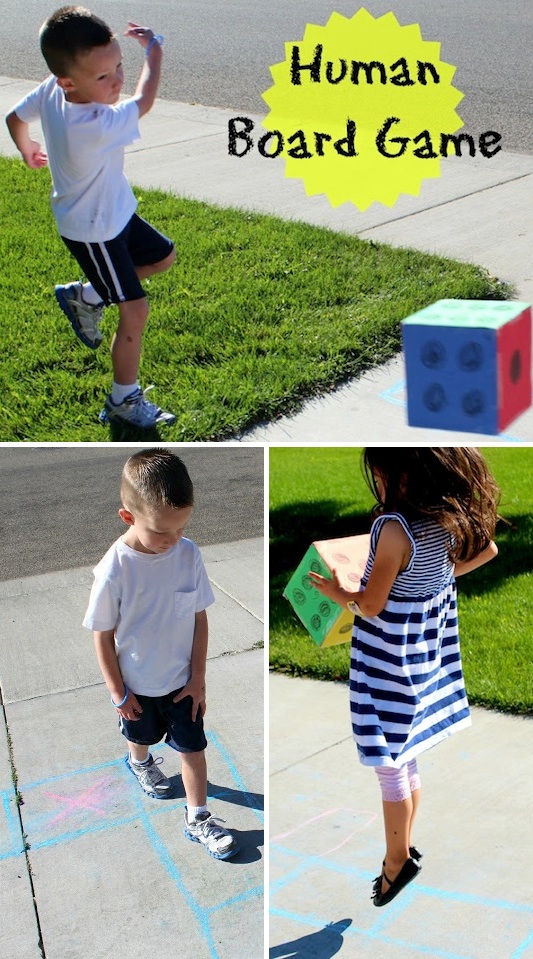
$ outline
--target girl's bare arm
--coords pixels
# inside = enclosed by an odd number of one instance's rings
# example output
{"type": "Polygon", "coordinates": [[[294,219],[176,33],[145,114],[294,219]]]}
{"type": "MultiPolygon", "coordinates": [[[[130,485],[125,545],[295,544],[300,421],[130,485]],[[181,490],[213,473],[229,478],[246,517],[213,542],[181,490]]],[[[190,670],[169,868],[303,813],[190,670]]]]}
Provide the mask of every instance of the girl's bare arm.
{"type": "Polygon", "coordinates": [[[492,540],[484,551],[474,558],[466,561],[460,561],[456,563],[454,572],[456,577],[466,574],[485,564],[497,556],[498,552],[498,547],[492,540]]]}
{"type": "Polygon", "coordinates": [[[373,567],[365,589],[355,592],[349,592],[341,587],[335,571],[331,580],[311,572],[309,575],[315,587],[324,595],[343,606],[350,602],[356,602],[363,616],[370,617],[378,615],[385,606],[394,582],[399,572],[407,566],[411,553],[411,543],[407,535],[399,523],[392,520],[384,524],[378,540],[373,567]]]}

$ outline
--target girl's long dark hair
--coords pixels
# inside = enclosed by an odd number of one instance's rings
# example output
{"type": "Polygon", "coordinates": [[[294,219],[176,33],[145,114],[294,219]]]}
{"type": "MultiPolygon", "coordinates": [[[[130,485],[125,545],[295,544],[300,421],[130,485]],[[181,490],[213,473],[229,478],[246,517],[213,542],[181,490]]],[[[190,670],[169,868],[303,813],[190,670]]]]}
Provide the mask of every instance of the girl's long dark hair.
{"type": "Polygon", "coordinates": [[[444,447],[440,448],[420,447],[367,447],[362,454],[366,481],[377,500],[376,513],[398,512],[408,520],[429,517],[450,532],[452,539],[450,554],[451,561],[462,561],[474,558],[488,546],[494,535],[500,491],[479,451],[471,447],[444,447]],[[384,502],[380,501],[375,473],[379,474],[384,486],[384,502]]]}

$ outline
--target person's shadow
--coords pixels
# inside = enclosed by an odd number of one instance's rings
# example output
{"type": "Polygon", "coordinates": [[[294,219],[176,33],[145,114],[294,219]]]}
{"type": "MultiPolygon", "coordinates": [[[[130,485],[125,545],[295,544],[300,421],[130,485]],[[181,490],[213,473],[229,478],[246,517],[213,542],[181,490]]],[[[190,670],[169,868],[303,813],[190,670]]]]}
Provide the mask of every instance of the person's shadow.
{"type": "Polygon", "coordinates": [[[344,943],[343,933],[352,923],[352,919],[344,919],[337,922],[329,924],[319,931],[289,942],[273,947],[269,950],[269,959],[330,959],[339,953],[344,943]]]}
{"type": "Polygon", "coordinates": [[[136,441],[145,442],[155,442],[162,441],[162,437],[157,427],[147,428],[136,427],[125,422],[121,423],[116,421],[105,424],[109,429],[110,437],[111,442],[115,443],[132,442],[136,441]]]}

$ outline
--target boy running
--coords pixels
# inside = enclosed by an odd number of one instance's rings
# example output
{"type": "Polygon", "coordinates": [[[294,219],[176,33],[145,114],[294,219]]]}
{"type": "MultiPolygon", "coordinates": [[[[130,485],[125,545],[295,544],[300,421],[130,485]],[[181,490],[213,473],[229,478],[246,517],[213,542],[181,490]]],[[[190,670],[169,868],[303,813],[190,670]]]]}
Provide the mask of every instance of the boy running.
{"type": "Polygon", "coordinates": [[[56,286],[56,297],[80,341],[95,350],[103,340],[99,327],[104,306],[118,304],[119,323],[111,348],[114,382],[99,419],[132,424],[137,427],[152,428],[158,423],[175,423],[175,417],[147,400],[138,380],[142,335],[150,309],[140,281],[171,266],[176,256],[173,243],[136,214],[137,201],[123,171],[125,147],[140,136],[138,122],[152,107],[157,93],[161,70],[163,38],[131,21],[124,35],[137,40],[145,51],[145,60],[133,98],[118,102],[124,79],[119,42],[106,23],[81,6],[61,7],[45,21],[40,32],[41,50],[52,75],[15,105],[5,120],[12,138],[28,167],[39,168],[49,163],[52,177],[51,206],[61,236],[89,281],[56,286]],[[30,136],[29,123],[41,119],[48,154],[30,136]]]}

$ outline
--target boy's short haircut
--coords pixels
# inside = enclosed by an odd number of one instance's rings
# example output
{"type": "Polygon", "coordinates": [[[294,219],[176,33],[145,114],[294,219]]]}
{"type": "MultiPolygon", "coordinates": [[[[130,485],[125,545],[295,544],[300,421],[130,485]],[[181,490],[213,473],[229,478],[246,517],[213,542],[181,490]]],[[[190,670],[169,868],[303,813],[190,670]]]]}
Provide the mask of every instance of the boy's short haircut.
{"type": "Polygon", "coordinates": [[[185,465],[177,455],[165,448],[150,448],[131,455],[123,468],[120,491],[123,506],[133,513],[159,509],[163,507],[184,508],[193,506],[194,500],[192,483],[185,465]]]}
{"type": "Polygon", "coordinates": [[[59,78],[68,76],[70,69],[80,54],[86,54],[96,47],[105,46],[114,40],[115,35],[105,22],[82,6],[64,6],[55,11],[42,25],[39,35],[41,52],[51,72],[59,78]]]}

